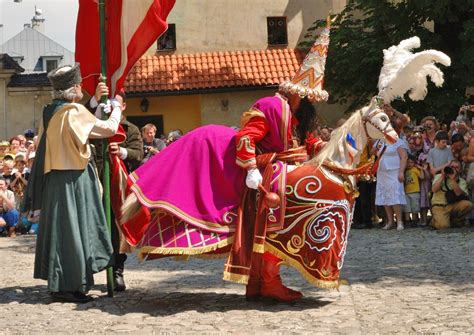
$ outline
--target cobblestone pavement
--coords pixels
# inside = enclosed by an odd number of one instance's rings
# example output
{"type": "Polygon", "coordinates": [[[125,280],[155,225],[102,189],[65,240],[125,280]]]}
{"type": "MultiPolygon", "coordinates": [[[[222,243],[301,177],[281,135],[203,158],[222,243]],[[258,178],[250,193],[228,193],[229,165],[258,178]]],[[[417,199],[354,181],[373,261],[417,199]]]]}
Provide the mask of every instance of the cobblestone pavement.
{"type": "Polygon", "coordinates": [[[389,333],[448,334],[474,333],[474,229],[463,228],[441,232],[424,229],[407,229],[403,231],[383,231],[379,229],[352,231],[342,277],[350,280],[350,285],[342,287],[339,291],[328,291],[315,288],[305,282],[299,274],[291,269],[283,270],[283,282],[294,288],[301,289],[305,295],[302,300],[293,304],[246,302],[243,297],[244,287],[222,281],[223,260],[193,259],[187,262],[179,262],[169,259],[139,264],[133,256],[127,261],[126,274],[127,290],[112,299],[106,296],[105,273],[96,275],[96,286],[92,292],[95,301],[82,305],[67,303],[51,303],[44,282],[32,279],[35,238],[30,236],[21,236],[14,239],[0,237],[0,294],[1,334],[20,333],[81,333],[88,332],[175,333],[195,333],[206,334],[239,333],[376,334],[389,333]]]}

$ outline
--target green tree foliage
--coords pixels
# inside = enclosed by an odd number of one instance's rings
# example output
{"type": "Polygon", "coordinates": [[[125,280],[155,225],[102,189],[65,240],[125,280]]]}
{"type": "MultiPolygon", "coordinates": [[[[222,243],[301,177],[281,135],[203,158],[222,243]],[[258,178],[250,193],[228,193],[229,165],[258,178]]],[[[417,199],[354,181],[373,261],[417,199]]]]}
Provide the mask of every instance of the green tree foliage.
{"type": "MultiPolygon", "coordinates": [[[[397,1],[375,0],[349,0],[347,6],[332,24],[331,37],[326,68],[325,87],[331,95],[332,102],[349,103],[348,112],[365,104],[377,91],[378,78],[383,61],[382,50],[398,43],[402,40],[417,35],[421,40],[421,48],[414,51],[419,51],[433,48],[444,52],[451,57],[452,65],[446,68],[440,65],[445,75],[445,83],[441,89],[430,83],[428,95],[424,101],[413,102],[407,98],[403,101],[395,101],[393,106],[408,113],[417,120],[427,115],[435,115],[441,120],[450,120],[456,115],[460,105],[466,101],[465,92],[466,87],[474,85],[474,0],[413,0],[397,1]]],[[[305,40],[299,46],[304,49],[309,49],[321,27],[325,25],[325,21],[316,21],[308,31],[305,40]]]]}

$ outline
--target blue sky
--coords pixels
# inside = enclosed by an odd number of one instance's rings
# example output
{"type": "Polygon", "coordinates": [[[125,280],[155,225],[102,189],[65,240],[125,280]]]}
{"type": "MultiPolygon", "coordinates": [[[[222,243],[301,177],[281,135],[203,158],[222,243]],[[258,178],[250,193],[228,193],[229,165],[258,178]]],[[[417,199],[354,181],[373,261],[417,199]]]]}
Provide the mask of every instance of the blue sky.
{"type": "Polygon", "coordinates": [[[0,0],[0,25],[4,25],[0,30],[0,44],[2,44],[22,30],[25,23],[31,23],[31,19],[35,13],[35,6],[42,11],[42,15],[45,20],[45,35],[49,37],[69,50],[74,51],[75,45],[74,39],[75,37],[75,29],[78,7],[78,0],[22,0],[18,4],[12,0],[0,0]]]}

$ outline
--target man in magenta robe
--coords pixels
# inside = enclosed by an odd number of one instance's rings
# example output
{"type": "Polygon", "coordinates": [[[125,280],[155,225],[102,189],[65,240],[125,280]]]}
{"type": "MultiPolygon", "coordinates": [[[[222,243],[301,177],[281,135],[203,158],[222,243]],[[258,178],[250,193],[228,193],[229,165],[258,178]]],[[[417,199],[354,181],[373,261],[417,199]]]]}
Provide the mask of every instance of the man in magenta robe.
{"type": "MultiPolygon", "coordinates": [[[[139,256],[148,259],[172,255],[218,254],[230,251],[224,272],[224,279],[236,282],[248,284],[246,295],[249,299],[262,297],[285,301],[292,301],[301,298],[301,293],[287,288],[282,284],[279,274],[280,258],[264,251],[265,234],[282,230],[285,210],[286,164],[304,161],[307,155],[304,147],[299,147],[313,123],[315,112],[311,102],[327,99],[327,93],[322,88],[324,65],[329,39],[329,29],[325,29],[305,59],[300,70],[291,81],[282,83],[279,94],[258,100],[242,117],[242,128],[238,133],[232,128],[214,125],[205,126],[192,131],[175,144],[165,149],[132,174],[131,178],[134,183],[131,188],[141,204],[151,210],[151,226],[140,225],[134,230],[138,233],[128,239],[133,244],[140,242],[139,256]],[[261,199],[256,206],[256,191],[261,183],[269,190],[280,194],[280,206],[272,211],[262,209],[261,199]],[[274,163],[281,168],[274,171],[274,163]]],[[[137,222],[125,214],[124,227],[128,229],[137,222]]]]}

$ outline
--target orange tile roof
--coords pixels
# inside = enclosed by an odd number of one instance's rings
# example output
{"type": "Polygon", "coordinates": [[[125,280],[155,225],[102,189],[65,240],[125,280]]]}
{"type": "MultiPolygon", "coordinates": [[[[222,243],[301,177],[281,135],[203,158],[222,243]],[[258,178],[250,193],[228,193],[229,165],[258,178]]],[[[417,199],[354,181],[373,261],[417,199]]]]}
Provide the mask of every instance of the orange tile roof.
{"type": "Polygon", "coordinates": [[[293,49],[269,49],[271,50],[248,51],[232,51],[191,54],[160,54],[142,57],[129,72],[124,86],[127,93],[139,93],[161,91],[174,91],[222,88],[277,85],[283,81],[291,78],[298,69],[304,57],[300,51],[293,49]]]}

